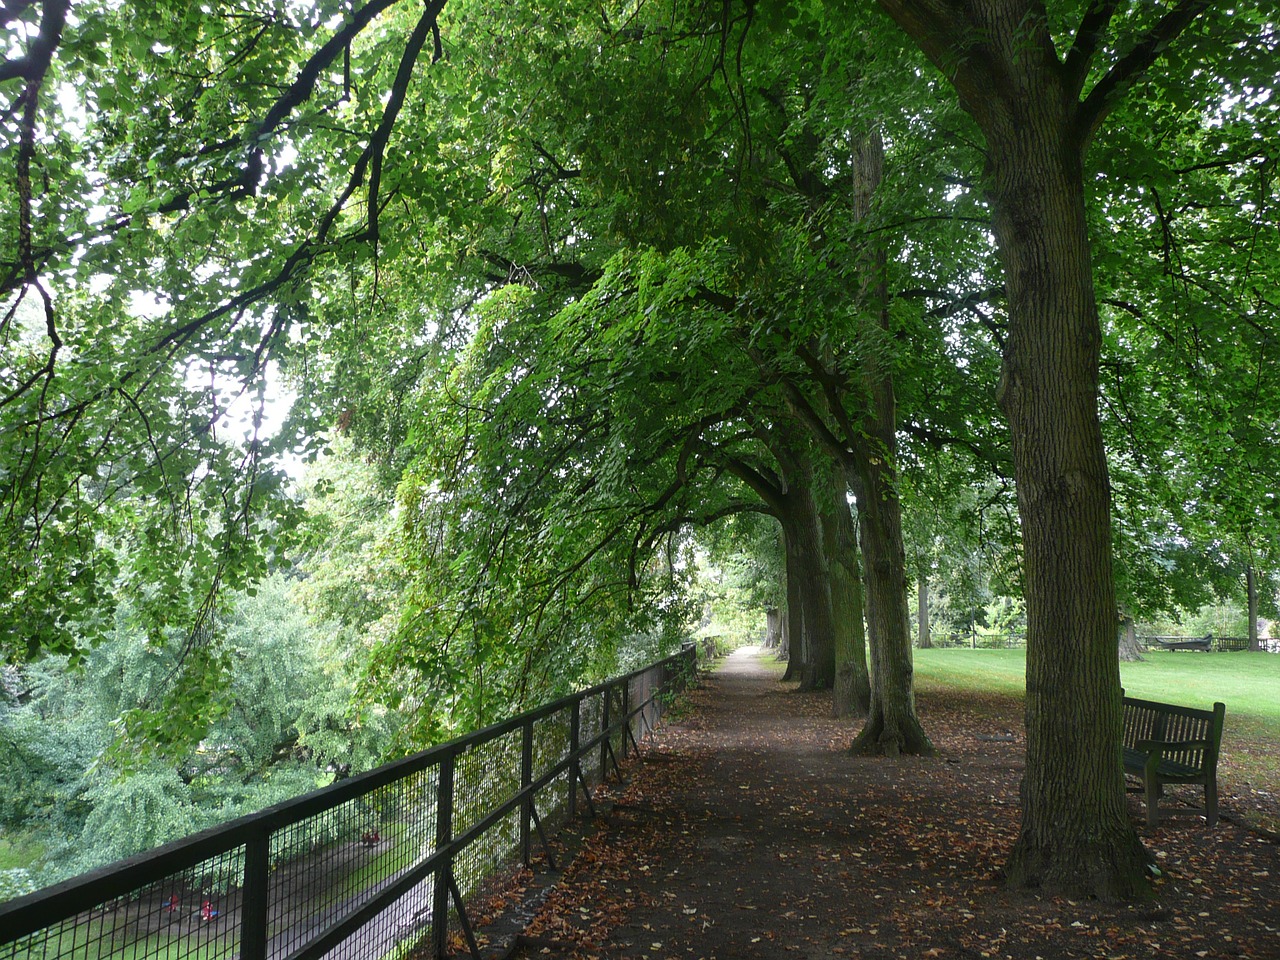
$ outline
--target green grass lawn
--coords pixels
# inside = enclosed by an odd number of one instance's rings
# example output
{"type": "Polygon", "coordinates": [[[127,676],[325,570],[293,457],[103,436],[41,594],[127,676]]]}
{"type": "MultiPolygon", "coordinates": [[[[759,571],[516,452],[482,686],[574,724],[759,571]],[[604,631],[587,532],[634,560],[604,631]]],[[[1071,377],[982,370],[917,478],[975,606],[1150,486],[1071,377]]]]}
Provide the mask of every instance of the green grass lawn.
{"type": "Polygon", "coordinates": [[[767,651],[758,661],[766,670],[780,678],[785,674],[787,667],[787,662],[778,660],[772,651],[767,651]]]}
{"type": "MultiPolygon", "coordinates": [[[[1280,739],[1280,655],[1248,652],[1216,653],[1152,651],[1146,654],[1143,662],[1120,663],[1121,679],[1127,693],[1133,696],[1207,708],[1219,699],[1227,705],[1227,717],[1250,721],[1270,730],[1280,739]]],[[[915,651],[915,672],[922,689],[927,690],[930,684],[1012,694],[1021,697],[1024,691],[1025,650],[978,650],[949,648],[915,651]]]]}
{"type": "Polygon", "coordinates": [[[29,868],[44,854],[43,846],[34,840],[24,836],[14,836],[0,835],[0,870],[6,870],[18,868],[29,868]]]}
{"type": "MultiPolygon", "coordinates": [[[[1220,700],[1227,706],[1219,775],[1224,788],[1251,794],[1254,790],[1280,796],[1280,654],[1240,652],[1217,653],[1150,651],[1141,662],[1120,664],[1121,682],[1130,696],[1205,708],[1220,700]]],[[[1021,701],[1025,693],[1025,650],[980,650],[948,648],[914,651],[917,689],[925,696],[932,689],[962,689],[989,694],[1004,694],[1021,701]]],[[[1275,829],[1277,813],[1261,815],[1269,829],[1275,829]]],[[[1021,715],[1008,718],[1020,723],[1021,715]]]]}

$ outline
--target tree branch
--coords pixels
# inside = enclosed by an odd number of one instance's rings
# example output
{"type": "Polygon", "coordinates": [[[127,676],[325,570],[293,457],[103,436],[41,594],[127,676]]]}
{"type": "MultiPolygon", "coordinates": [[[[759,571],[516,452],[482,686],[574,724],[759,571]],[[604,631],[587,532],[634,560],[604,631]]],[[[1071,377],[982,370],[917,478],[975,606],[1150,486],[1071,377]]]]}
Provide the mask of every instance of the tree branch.
{"type": "Polygon", "coordinates": [[[1103,35],[1118,7],[1118,0],[1093,0],[1083,15],[1072,46],[1064,60],[1064,73],[1068,96],[1078,98],[1088,74],[1089,68],[1103,35]]]}
{"type": "MultiPolygon", "coordinates": [[[[50,66],[53,54],[60,43],[70,5],[70,0],[46,0],[42,6],[42,16],[38,34],[27,54],[22,57],[0,61],[0,82],[21,77],[30,82],[42,82],[50,66]]],[[[0,22],[7,24],[21,13],[31,3],[20,0],[11,7],[4,7],[0,22]]]]}
{"type": "Polygon", "coordinates": [[[781,482],[776,476],[767,476],[762,469],[758,469],[739,457],[729,456],[724,459],[725,468],[754,492],[775,512],[783,509],[785,497],[781,482]]]}
{"type": "Polygon", "coordinates": [[[0,25],[6,26],[21,16],[24,11],[34,5],[35,0],[9,0],[9,2],[0,4],[0,25]]]}
{"type": "MultiPolygon", "coordinates": [[[[339,30],[305,63],[288,89],[275,103],[255,129],[251,139],[259,147],[269,136],[296,108],[310,98],[322,73],[338,55],[344,52],[355,38],[380,14],[403,0],[373,0],[352,14],[352,18],[339,30]]],[[[435,17],[444,6],[444,0],[436,0],[427,6],[431,17],[435,17]]]]}
{"type": "Polygon", "coordinates": [[[1081,104],[1075,122],[1075,138],[1082,152],[1086,150],[1098,127],[1121,100],[1128,90],[1163,53],[1174,40],[1203,12],[1214,5],[1213,0],[1179,0],[1175,7],[1168,13],[1125,55],[1115,62],[1105,75],[1092,89],[1081,104]]]}
{"type": "Polygon", "coordinates": [[[849,437],[849,446],[831,430],[824,417],[820,414],[792,381],[786,379],[783,384],[791,411],[810,429],[818,440],[842,466],[851,467],[861,463],[862,459],[859,454],[860,446],[852,443],[853,438],[849,437]]]}
{"type": "Polygon", "coordinates": [[[876,0],[881,7],[917,45],[926,56],[943,74],[955,88],[964,107],[984,129],[992,112],[1007,94],[1009,86],[1001,57],[984,41],[967,3],[962,0],[876,0]]]}
{"type": "MultiPolygon", "coordinates": [[[[376,244],[379,236],[378,223],[378,199],[384,154],[398,116],[404,104],[416,61],[427,39],[436,29],[436,19],[446,0],[435,0],[429,3],[406,43],[392,88],[391,96],[383,112],[379,125],[357,164],[350,180],[357,184],[363,177],[363,167],[367,159],[371,159],[367,205],[367,225],[366,234],[369,240],[376,244]]],[[[433,63],[439,58],[433,56],[433,63]]]]}

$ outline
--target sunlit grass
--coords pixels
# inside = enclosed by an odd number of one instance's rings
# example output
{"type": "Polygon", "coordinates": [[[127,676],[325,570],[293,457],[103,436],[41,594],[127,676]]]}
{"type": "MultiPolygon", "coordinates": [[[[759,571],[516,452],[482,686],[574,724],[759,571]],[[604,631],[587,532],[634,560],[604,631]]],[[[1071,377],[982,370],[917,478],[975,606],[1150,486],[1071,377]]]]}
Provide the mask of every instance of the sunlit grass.
{"type": "MultiPolygon", "coordinates": [[[[1262,792],[1264,796],[1280,796],[1280,654],[1244,652],[1219,653],[1151,651],[1139,662],[1120,664],[1121,682],[1131,696],[1207,709],[1220,700],[1227,706],[1219,777],[1234,782],[1241,790],[1262,792]]],[[[930,690],[961,689],[1010,696],[1011,722],[1021,722],[1019,701],[1025,697],[1025,650],[979,650],[947,648],[914,651],[917,690],[926,697],[930,690]]],[[[1276,824],[1276,816],[1270,813],[1261,818],[1272,829],[1276,824]]]]}
{"type": "MultiPolygon", "coordinates": [[[[1226,704],[1229,716],[1260,725],[1280,738],[1280,654],[1240,652],[1215,653],[1152,651],[1144,654],[1144,661],[1120,664],[1121,681],[1129,695],[1205,708],[1220,700],[1226,704]]],[[[933,684],[1023,696],[1025,685],[1025,650],[977,650],[949,648],[915,651],[915,672],[921,691],[933,684]]]]}
{"type": "Polygon", "coordinates": [[[26,836],[0,835],[0,870],[6,870],[33,867],[44,854],[44,846],[37,841],[26,836]]]}

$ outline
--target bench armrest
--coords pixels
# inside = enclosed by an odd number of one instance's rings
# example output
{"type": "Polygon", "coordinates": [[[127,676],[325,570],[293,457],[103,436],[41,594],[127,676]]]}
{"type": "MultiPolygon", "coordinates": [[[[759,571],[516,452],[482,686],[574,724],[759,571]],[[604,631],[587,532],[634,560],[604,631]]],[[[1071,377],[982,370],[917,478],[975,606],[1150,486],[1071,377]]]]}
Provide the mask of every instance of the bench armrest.
{"type": "Polygon", "coordinates": [[[1145,753],[1161,753],[1167,751],[1172,751],[1188,749],[1208,749],[1210,743],[1206,740],[1166,741],[1151,740],[1140,740],[1135,745],[1135,749],[1145,753]]]}

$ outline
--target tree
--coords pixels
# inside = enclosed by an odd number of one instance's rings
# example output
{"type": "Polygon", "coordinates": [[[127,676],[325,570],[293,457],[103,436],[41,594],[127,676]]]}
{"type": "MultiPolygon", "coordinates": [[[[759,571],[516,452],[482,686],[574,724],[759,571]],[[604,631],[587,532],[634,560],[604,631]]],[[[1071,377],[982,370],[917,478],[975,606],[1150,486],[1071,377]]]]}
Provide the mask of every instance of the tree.
{"type": "Polygon", "coordinates": [[[831,591],[831,559],[825,548],[820,502],[823,479],[815,463],[815,451],[800,425],[781,415],[761,431],[761,438],[776,464],[776,472],[759,463],[752,464],[740,455],[727,457],[727,468],[764,501],[781,524],[785,551],[791,644],[787,675],[795,674],[800,690],[825,690],[833,687],[836,677],[836,634],[831,591]]]}
{"type": "Polygon", "coordinates": [[[15,40],[0,63],[0,105],[6,148],[0,317],[5,346],[1,388],[5,545],[21,545],[5,607],[5,653],[84,648],[107,631],[115,577],[112,555],[100,546],[136,519],[112,510],[121,491],[141,494],[161,536],[144,538],[132,556],[140,580],[185,572],[194,600],[174,605],[168,617],[197,641],[217,593],[262,576],[290,510],[275,461],[286,451],[314,454],[328,410],[302,400],[289,427],[273,434],[264,421],[269,371],[302,360],[316,298],[307,273],[341,264],[357,272],[377,261],[381,207],[419,171],[383,163],[425,46],[439,56],[438,3],[420,12],[394,0],[375,0],[352,9],[326,2],[294,10],[249,0],[194,7],[177,3],[71,4],[50,0],[7,6],[2,17],[15,40]],[[209,514],[221,527],[221,540],[191,534],[189,519],[209,514]],[[243,417],[244,442],[224,442],[243,417]],[[136,78],[126,91],[114,82],[121,73],[136,78]]]}
{"type": "Polygon", "coordinates": [[[350,657],[330,645],[297,604],[296,584],[277,574],[260,584],[254,596],[233,594],[220,639],[201,649],[219,659],[219,682],[209,691],[210,703],[195,718],[162,709],[172,692],[170,677],[181,665],[178,647],[153,644],[127,603],[118,607],[116,630],[75,668],[63,657],[51,657],[12,671],[18,697],[0,702],[0,823],[6,832],[38,838],[45,854],[38,878],[49,883],[262,808],[377,764],[391,739],[397,717],[384,709],[352,709],[351,688],[357,676],[350,657]],[[151,736],[151,719],[171,727],[193,724],[193,728],[151,736]]]}
{"type": "Polygon", "coordinates": [[[835,676],[833,691],[833,712],[836,717],[866,717],[872,705],[871,681],[866,658],[866,633],[864,621],[864,598],[855,520],[848,501],[848,486],[838,465],[833,463],[829,467],[818,491],[824,551],[828,566],[833,625],[835,676]]]}
{"type": "Polygon", "coordinates": [[[999,399],[1009,418],[1023,536],[1028,614],[1027,769],[1022,788],[1022,825],[1007,871],[1010,884],[1122,897],[1143,896],[1146,857],[1124,811],[1122,777],[1116,752],[1120,721],[1107,469],[1096,406],[1101,338],[1087,227],[1085,176],[1087,153],[1096,133],[1127,91],[1210,6],[1200,0],[1177,1],[1159,16],[1122,15],[1117,3],[1060,4],[1054,20],[1043,4],[1029,0],[881,0],[881,5],[945,75],[986,141],[987,161],[983,176],[1005,274],[1010,323],[999,399]],[[1066,18],[1078,14],[1074,30],[1066,18]]]}
{"type": "Polygon", "coordinates": [[[1106,176],[1098,178],[1092,213],[1106,349],[1102,372],[1103,415],[1115,493],[1117,580],[1122,603],[1144,618],[1234,594],[1247,604],[1249,564],[1274,570],[1275,516],[1272,494],[1259,479],[1276,456],[1272,426],[1280,416],[1272,379],[1261,375],[1274,353],[1276,309],[1258,294],[1257,280],[1276,269],[1270,255],[1276,230],[1270,171],[1279,158],[1273,147],[1277,111],[1266,106],[1278,77],[1274,64],[1254,63],[1263,51],[1243,43],[1182,74],[1176,89],[1159,80],[1135,88],[1117,116],[1116,135],[1099,144],[1106,176]],[[1131,130],[1141,116],[1146,140],[1160,143],[1160,150],[1137,149],[1131,130]]]}

